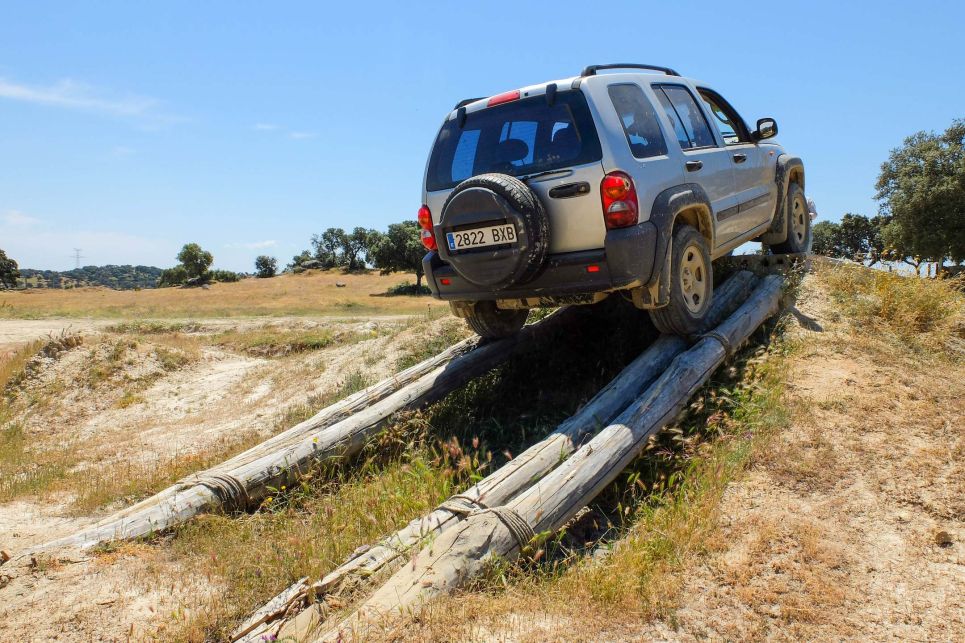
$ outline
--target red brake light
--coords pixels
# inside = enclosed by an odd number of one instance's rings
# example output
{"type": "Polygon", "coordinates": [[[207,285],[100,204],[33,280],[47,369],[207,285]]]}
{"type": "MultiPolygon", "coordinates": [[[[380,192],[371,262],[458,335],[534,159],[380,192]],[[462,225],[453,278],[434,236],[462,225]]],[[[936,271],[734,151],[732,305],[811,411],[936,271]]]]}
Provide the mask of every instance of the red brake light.
{"type": "Polygon", "coordinates": [[[514,90],[492,96],[488,101],[486,106],[490,107],[520,99],[520,90],[514,90]]]}
{"type": "Polygon", "coordinates": [[[424,246],[428,250],[434,250],[438,247],[433,233],[432,226],[431,212],[426,205],[422,205],[419,210],[417,218],[420,229],[420,238],[424,246]]]}
{"type": "Polygon", "coordinates": [[[418,223],[421,228],[426,229],[431,229],[432,225],[431,218],[431,212],[427,206],[424,205],[419,208],[418,214],[418,223]]]}
{"type": "Polygon", "coordinates": [[[607,229],[629,227],[638,223],[638,202],[634,184],[632,178],[624,172],[615,171],[606,175],[601,183],[601,195],[604,219],[607,229]]]}

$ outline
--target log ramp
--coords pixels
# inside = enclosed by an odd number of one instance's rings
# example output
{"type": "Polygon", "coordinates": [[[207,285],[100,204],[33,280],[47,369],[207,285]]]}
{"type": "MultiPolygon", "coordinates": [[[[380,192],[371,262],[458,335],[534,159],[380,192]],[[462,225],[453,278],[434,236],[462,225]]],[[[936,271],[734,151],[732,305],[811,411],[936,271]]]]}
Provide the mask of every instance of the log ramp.
{"type": "Polygon", "coordinates": [[[515,336],[497,341],[485,342],[475,338],[467,339],[428,359],[324,409],[311,418],[208,470],[189,476],[155,495],[120,511],[76,533],[40,545],[17,557],[57,548],[70,547],[83,550],[112,541],[137,538],[175,527],[200,513],[220,510],[239,511],[254,507],[275,488],[290,484],[301,474],[327,461],[349,457],[359,452],[371,437],[386,427],[392,414],[417,409],[442,398],[471,379],[492,369],[519,351],[536,349],[552,340],[556,332],[570,321],[576,309],[569,308],[557,311],[538,322],[527,326],[515,336]]]}
{"type": "Polygon", "coordinates": [[[365,624],[413,606],[439,593],[461,585],[493,557],[514,558],[535,532],[556,531],[618,475],[646,443],[646,439],[672,419],[723,360],[777,309],[781,287],[780,277],[769,277],[758,287],[758,277],[744,270],[733,275],[717,289],[709,319],[714,324],[747,300],[725,323],[705,336],[688,352],[686,340],[664,334],[575,414],[559,425],[551,434],[467,490],[452,497],[428,515],[415,520],[373,546],[360,548],[349,560],[314,584],[303,578],[260,608],[235,631],[235,641],[302,640],[323,628],[328,611],[324,597],[384,576],[399,568],[413,550],[431,541],[431,550],[422,551],[383,586],[354,614],[328,633],[336,638],[347,630],[363,633],[365,624]],[[638,438],[628,445],[618,441],[627,432],[638,438]],[[696,367],[694,353],[704,359],[696,367]],[[603,427],[607,428],[586,442],[603,427]]]}

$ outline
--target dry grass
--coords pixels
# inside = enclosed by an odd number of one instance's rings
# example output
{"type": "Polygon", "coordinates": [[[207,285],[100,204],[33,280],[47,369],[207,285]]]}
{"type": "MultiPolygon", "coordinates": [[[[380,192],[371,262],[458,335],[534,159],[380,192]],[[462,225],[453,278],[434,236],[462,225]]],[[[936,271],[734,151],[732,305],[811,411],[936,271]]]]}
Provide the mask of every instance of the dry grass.
{"type": "MultiPolygon", "coordinates": [[[[704,393],[705,414],[679,424],[677,437],[685,442],[716,423],[723,428],[700,446],[685,448],[675,466],[663,467],[664,479],[640,463],[608,492],[621,500],[616,507],[635,516],[628,531],[613,521],[604,540],[592,539],[561,554],[547,550],[544,564],[496,568],[490,578],[470,592],[434,603],[416,622],[384,634],[385,640],[620,640],[638,638],[848,638],[868,631],[868,621],[851,617],[870,581],[857,578],[877,568],[879,543],[857,543],[853,534],[864,534],[857,524],[842,533],[833,516],[852,514],[869,486],[942,522],[961,516],[965,474],[955,455],[965,452],[965,435],[952,429],[965,413],[961,354],[944,350],[961,322],[962,294],[948,284],[845,269],[819,272],[814,285],[832,305],[825,312],[848,330],[828,329],[814,344],[792,339],[773,345],[763,363],[733,383],[715,382],[704,393]],[[824,497],[821,505],[796,510],[784,491],[769,500],[775,484],[798,497],[824,497]],[[768,479],[728,500],[728,492],[742,487],[749,466],[754,478],[768,479]],[[925,435],[946,440],[947,450],[935,450],[925,435]],[[691,571],[704,565],[713,572],[695,582],[691,571]],[[816,369],[803,375],[794,370],[806,362],[816,369]],[[810,388],[808,402],[795,393],[803,385],[810,388]],[[854,438],[845,429],[856,425],[863,428],[854,438]]],[[[606,522],[606,499],[601,499],[593,512],[570,526],[574,540],[582,540],[585,521],[606,522]]],[[[937,538],[925,527],[926,544],[937,538]]],[[[941,597],[948,590],[928,588],[941,597]]]]}
{"type": "Polygon", "coordinates": [[[860,266],[841,265],[822,269],[821,278],[838,309],[861,334],[883,333],[913,348],[941,351],[957,331],[957,321],[965,310],[965,298],[962,294],[961,279],[920,279],[877,270],[870,270],[860,266]]]}
{"type": "Polygon", "coordinates": [[[269,324],[253,329],[234,329],[220,333],[211,338],[210,344],[248,355],[260,357],[280,357],[305,352],[321,350],[332,346],[353,344],[365,340],[398,332],[399,328],[390,328],[384,325],[375,330],[345,331],[334,331],[327,328],[281,329],[269,324]]]}
{"type": "Polygon", "coordinates": [[[134,291],[116,291],[104,288],[54,289],[40,289],[23,291],[5,291],[0,297],[0,317],[25,319],[59,317],[122,318],[190,318],[213,317],[394,314],[421,314],[429,308],[445,308],[446,304],[424,296],[384,296],[390,288],[411,279],[411,275],[345,274],[335,271],[311,271],[298,275],[286,274],[270,279],[246,279],[236,283],[217,283],[206,289],[165,288],[134,291]],[[335,282],[344,283],[345,287],[337,287],[335,282]]]}
{"type": "Polygon", "coordinates": [[[402,629],[385,633],[384,640],[585,640],[619,640],[636,637],[639,623],[673,614],[684,579],[679,571],[710,549],[717,529],[721,500],[729,484],[742,475],[755,456],[788,421],[783,399],[788,347],[780,343],[766,353],[750,351],[735,366],[725,370],[700,393],[678,425],[662,435],[607,492],[548,549],[539,565],[525,562],[508,568],[497,568],[471,592],[435,602],[417,621],[402,629]]]}
{"type": "Polygon", "coordinates": [[[461,465],[463,452],[422,446],[395,456],[374,455],[360,466],[326,471],[304,479],[298,489],[280,489],[276,496],[268,498],[259,512],[245,517],[205,516],[179,529],[171,544],[171,553],[211,579],[217,579],[218,592],[171,634],[173,640],[199,641],[227,639],[233,627],[262,602],[304,575],[319,577],[339,565],[360,543],[371,542],[426,512],[467,483],[474,471],[461,465]]]}
{"type": "Polygon", "coordinates": [[[0,395],[4,394],[9,386],[17,381],[22,377],[28,362],[37,355],[44,344],[44,340],[35,340],[24,345],[18,348],[7,355],[0,355],[0,395]]]}

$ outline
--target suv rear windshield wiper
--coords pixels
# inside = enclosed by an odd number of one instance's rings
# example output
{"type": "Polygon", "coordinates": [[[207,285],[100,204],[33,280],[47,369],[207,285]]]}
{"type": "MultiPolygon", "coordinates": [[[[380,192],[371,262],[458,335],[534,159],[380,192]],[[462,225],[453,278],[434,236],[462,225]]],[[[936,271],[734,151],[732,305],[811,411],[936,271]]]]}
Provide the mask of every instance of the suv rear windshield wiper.
{"type": "Polygon", "coordinates": [[[561,169],[557,169],[549,170],[528,174],[516,176],[516,178],[524,182],[532,179],[558,174],[570,174],[573,172],[568,168],[561,169]]]}

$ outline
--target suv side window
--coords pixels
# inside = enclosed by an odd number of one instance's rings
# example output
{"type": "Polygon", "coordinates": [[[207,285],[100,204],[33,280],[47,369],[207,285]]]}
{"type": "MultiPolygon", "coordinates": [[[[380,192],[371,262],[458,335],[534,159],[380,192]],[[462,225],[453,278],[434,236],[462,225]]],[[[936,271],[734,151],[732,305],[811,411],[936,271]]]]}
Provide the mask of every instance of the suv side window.
{"type": "Polygon", "coordinates": [[[709,108],[726,145],[733,145],[748,142],[749,138],[742,134],[742,122],[739,117],[725,100],[703,89],[698,89],[700,96],[709,108]]]}
{"type": "Polygon", "coordinates": [[[717,145],[709,125],[704,115],[693,96],[687,88],[679,85],[668,85],[660,84],[653,87],[669,118],[674,124],[678,139],[683,149],[689,149],[707,147],[713,147],[717,145]]]}
{"type": "Polygon", "coordinates": [[[613,84],[608,87],[608,93],[622,124],[631,152],[635,158],[647,158],[667,154],[667,145],[660,128],[654,108],[639,86],[632,84],[613,84]]]}

